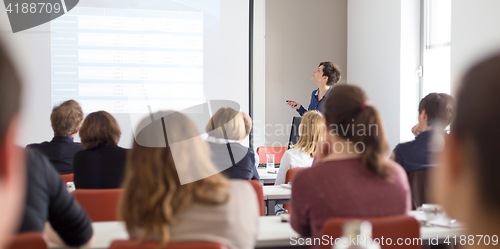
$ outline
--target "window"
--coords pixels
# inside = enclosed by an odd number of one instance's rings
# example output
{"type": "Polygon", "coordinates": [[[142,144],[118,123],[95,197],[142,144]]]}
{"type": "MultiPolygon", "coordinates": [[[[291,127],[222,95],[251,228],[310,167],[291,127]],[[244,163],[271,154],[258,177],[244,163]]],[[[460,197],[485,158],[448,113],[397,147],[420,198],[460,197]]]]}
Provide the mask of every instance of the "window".
{"type": "Polygon", "coordinates": [[[431,92],[450,93],[450,53],[451,31],[451,0],[423,0],[423,17],[424,17],[422,58],[423,64],[423,77],[420,89],[420,98],[424,97],[431,92]]]}

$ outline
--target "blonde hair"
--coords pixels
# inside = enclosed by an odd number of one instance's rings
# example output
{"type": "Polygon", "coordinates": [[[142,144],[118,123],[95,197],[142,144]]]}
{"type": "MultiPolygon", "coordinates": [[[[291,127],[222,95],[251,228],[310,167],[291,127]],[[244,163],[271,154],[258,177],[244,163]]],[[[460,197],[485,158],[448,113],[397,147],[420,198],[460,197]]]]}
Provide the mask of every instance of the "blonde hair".
{"type": "Polygon", "coordinates": [[[245,129],[245,133],[247,137],[250,133],[252,128],[252,118],[247,114],[243,112],[241,112],[243,118],[245,129]]]}
{"type": "Polygon", "coordinates": [[[324,139],[326,131],[325,121],[323,115],[318,111],[314,110],[308,112],[302,117],[301,124],[299,132],[300,136],[298,143],[290,147],[293,148],[297,148],[304,152],[308,153],[311,157],[315,157],[319,145],[324,139]]]}
{"type": "Polygon", "coordinates": [[[231,108],[221,108],[211,117],[206,127],[206,132],[211,136],[218,138],[236,140],[242,139],[246,137],[245,126],[243,120],[242,114],[231,108]]]}
{"type": "MultiPolygon", "coordinates": [[[[126,166],[126,174],[124,182],[124,191],[120,205],[120,216],[124,221],[129,234],[137,234],[140,243],[152,236],[160,236],[162,245],[167,245],[170,239],[170,226],[179,222],[173,217],[184,210],[194,202],[210,205],[219,205],[227,202],[229,198],[229,182],[224,176],[218,174],[185,184],[181,184],[179,176],[188,170],[187,164],[195,164],[202,168],[211,169],[215,168],[210,157],[210,150],[207,144],[202,141],[194,125],[185,115],[175,112],[162,113],[162,120],[156,120],[137,134],[132,148],[128,155],[126,166]],[[187,145],[182,145],[181,141],[188,141],[187,145]],[[172,150],[175,151],[175,163],[172,150]],[[171,146],[175,144],[175,149],[171,146]]],[[[141,123],[147,123],[147,118],[141,123]]]]}

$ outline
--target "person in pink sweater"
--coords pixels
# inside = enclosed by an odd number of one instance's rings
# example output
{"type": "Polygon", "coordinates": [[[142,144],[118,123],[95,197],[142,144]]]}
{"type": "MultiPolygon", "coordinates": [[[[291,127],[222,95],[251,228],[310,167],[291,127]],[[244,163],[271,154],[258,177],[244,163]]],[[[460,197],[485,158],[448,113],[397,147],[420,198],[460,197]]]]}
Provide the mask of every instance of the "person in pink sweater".
{"type": "Polygon", "coordinates": [[[339,217],[375,217],[405,214],[411,209],[411,199],[408,182],[405,171],[400,165],[386,157],[389,150],[381,118],[376,109],[367,103],[367,96],[360,87],[349,85],[340,85],[333,87],[324,104],[323,110],[327,126],[327,133],[325,141],[319,147],[316,159],[312,167],[301,171],[296,174],[292,187],[291,207],[293,211],[291,215],[291,227],[302,236],[320,238],[323,223],[330,218],[339,217]]]}

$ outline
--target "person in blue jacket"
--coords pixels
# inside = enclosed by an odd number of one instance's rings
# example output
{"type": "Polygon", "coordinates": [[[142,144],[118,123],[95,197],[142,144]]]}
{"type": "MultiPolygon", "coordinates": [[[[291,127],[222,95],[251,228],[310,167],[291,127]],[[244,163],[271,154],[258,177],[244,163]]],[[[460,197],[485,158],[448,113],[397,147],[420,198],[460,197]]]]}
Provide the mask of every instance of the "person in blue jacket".
{"type": "Polygon", "coordinates": [[[341,78],[341,74],[340,69],[337,65],[329,61],[325,61],[320,63],[317,69],[313,70],[313,75],[311,79],[318,85],[318,89],[317,89],[312,92],[311,99],[309,106],[307,110],[300,104],[292,100],[288,100],[287,103],[291,108],[296,109],[301,116],[308,111],[316,110],[321,111],[320,106],[322,100],[326,97],[332,86],[338,82],[341,78]]]}

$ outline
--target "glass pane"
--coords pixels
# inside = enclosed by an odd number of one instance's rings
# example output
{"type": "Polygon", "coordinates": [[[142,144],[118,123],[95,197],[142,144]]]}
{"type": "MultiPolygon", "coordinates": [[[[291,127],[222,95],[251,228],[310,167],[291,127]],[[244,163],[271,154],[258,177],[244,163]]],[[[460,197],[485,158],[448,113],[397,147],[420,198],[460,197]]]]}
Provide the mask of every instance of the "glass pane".
{"type": "Polygon", "coordinates": [[[439,48],[427,50],[424,53],[424,72],[423,97],[432,92],[445,93],[450,94],[450,46],[449,46],[439,48]]]}
{"type": "Polygon", "coordinates": [[[427,46],[431,46],[445,43],[449,43],[451,38],[451,0],[428,0],[429,7],[428,20],[428,35],[427,46]]]}

